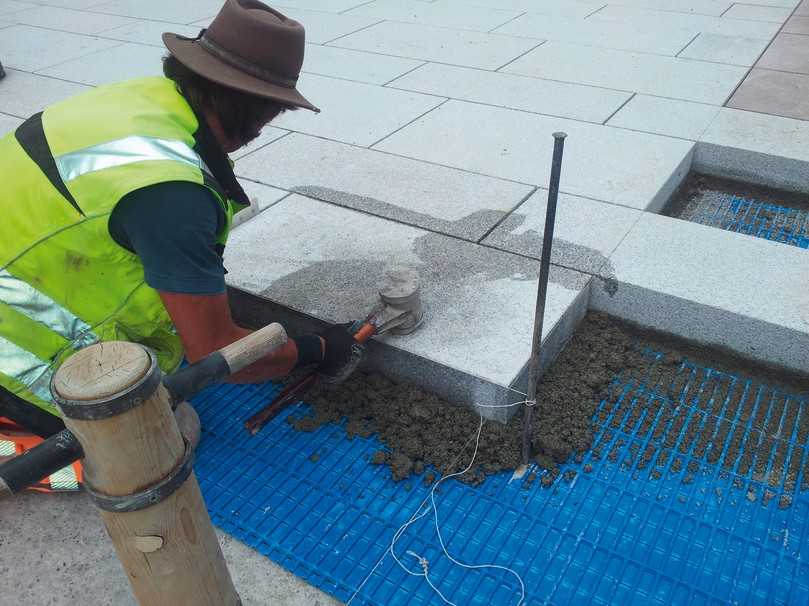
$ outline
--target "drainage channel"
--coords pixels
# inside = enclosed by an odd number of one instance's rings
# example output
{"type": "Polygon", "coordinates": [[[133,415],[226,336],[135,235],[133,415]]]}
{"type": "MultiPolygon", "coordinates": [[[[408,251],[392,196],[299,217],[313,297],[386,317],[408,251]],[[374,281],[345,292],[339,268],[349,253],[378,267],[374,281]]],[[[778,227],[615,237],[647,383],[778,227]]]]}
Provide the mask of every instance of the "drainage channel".
{"type": "Polygon", "coordinates": [[[776,190],[691,172],[672,198],[664,213],[670,216],[739,233],[783,243],[809,250],[809,195],[776,190]]]}
{"type": "Polygon", "coordinates": [[[463,468],[471,460],[478,421],[467,408],[449,406],[417,390],[374,376],[359,378],[351,389],[332,394],[312,393],[312,405],[300,403],[271,422],[258,436],[248,436],[241,423],[280,388],[276,385],[217,387],[194,400],[205,429],[196,470],[214,523],[314,585],[351,604],[443,604],[431,582],[451,604],[516,605],[524,586],[526,603],[642,604],[809,603],[809,566],[804,562],[809,546],[809,380],[752,364],[727,354],[633,329],[601,314],[590,313],[543,380],[547,408],[538,412],[537,422],[554,428],[534,434],[541,451],[526,475],[515,481],[508,469],[510,439],[518,461],[518,431],[496,422],[483,423],[477,458],[467,482],[443,482],[434,493],[442,538],[454,562],[441,549],[432,512],[408,526],[395,543],[392,557],[391,544],[399,528],[425,509],[438,475],[463,468]],[[456,562],[505,566],[520,577],[500,568],[467,569],[456,562]],[[392,438],[392,432],[406,434],[406,440],[392,438]]]}

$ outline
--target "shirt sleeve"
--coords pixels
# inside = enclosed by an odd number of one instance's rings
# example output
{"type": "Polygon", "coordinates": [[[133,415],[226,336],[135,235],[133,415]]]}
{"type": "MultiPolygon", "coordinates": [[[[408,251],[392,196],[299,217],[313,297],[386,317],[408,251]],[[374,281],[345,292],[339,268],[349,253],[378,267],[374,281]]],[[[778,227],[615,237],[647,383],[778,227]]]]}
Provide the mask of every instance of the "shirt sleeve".
{"type": "Polygon", "coordinates": [[[223,225],[226,218],[219,202],[209,189],[201,185],[188,182],[166,182],[139,189],[123,197],[115,207],[109,219],[109,233],[117,243],[138,255],[143,265],[146,284],[156,289],[169,292],[191,294],[219,294],[225,292],[224,269],[222,260],[216,249],[217,234],[223,225]]]}

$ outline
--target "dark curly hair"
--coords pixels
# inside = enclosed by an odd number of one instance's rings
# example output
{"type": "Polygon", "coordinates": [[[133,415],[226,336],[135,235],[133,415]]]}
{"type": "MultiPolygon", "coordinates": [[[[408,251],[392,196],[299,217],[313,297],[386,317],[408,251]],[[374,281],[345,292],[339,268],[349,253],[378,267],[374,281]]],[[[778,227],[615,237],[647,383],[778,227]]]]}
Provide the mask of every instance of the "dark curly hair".
{"type": "Polygon", "coordinates": [[[211,81],[192,71],[171,54],[163,58],[163,71],[165,76],[174,81],[180,91],[197,114],[210,111],[216,114],[226,135],[231,139],[246,141],[254,137],[264,123],[288,110],[293,110],[297,108],[230,88],[211,81]]]}

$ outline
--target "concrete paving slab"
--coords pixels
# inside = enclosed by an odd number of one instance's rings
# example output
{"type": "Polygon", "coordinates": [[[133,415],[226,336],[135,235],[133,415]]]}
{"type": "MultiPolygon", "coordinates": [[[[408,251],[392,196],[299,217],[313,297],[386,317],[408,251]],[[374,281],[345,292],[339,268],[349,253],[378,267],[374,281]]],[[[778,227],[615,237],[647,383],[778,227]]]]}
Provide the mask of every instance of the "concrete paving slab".
{"type": "MultiPolygon", "coordinates": [[[[365,313],[377,296],[380,280],[387,264],[409,265],[419,270],[422,295],[428,315],[422,328],[409,336],[382,337],[370,359],[382,361],[400,351],[400,363],[386,365],[388,372],[407,373],[409,356],[423,363],[414,379],[456,402],[501,403],[509,396],[506,388],[520,376],[530,353],[538,264],[533,260],[313,200],[294,194],[234,231],[225,256],[229,285],[312,317],[330,322],[351,320],[365,313]]],[[[554,267],[549,285],[544,338],[550,338],[560,325],[571,331],[570,317],[583,314],[582,299],[587,296],[589,276],[554,267]]]]}
{"type": "Polygon", "coordinates": [[[368,1],[366,0],[279,0],[274,6],[281,8],[308,9],[313,10],[336,13],[343,13],[368,1]]]}
{"type": "Polygon", "coordinates": [[[764,21],[782,24],[788,19],[794,9],[774,6],[763,6],[752,4],[735,3],[723,16],[725,18],[733,18],[760,21],[764,21]]]}
{"type": "Polygon", "coordinates": [[[196,26],[190,26],[149,21],[144,21],[136,20],[131,24],[104,31],[100,36],[106,38],[165,48],[161,37],[163,32],[170,32],[189,37],[194,37],[199,33],[200,27],[196,26]]]}
{"type": "Polygon", "coordinates": [[[569,0],[562,3],[555,0],[470,0],[469,4],[473,5],[533,12],[549,15],[556,15],[583,18],[597,11],[605,6],[606,1],[596,0],[569,0]]]}
{"type": "Polygon", "coordinates": [[[539,41],[499,35],[414,24],[383,22],[340,39],[332,44],[340,47],[437,62],[495,70],[537,45],[539,41]]]}
{"type": "Polygon", "coordinates": [[[14,68],[27,71],[35,71],[116,46],[119,42],[75,34],[22,25],[15,25],[4,29],[0,41],[0,59],[5,67],[14,68]]]}
{"type": "MultiPolygon", "coordinates": [[[[5,114],[0,114],[0,137],[1,137],[14,130],[24,121],[17,117],[5,114]]],[[[0,87],[0,93],[3,91],[0,87]]]]}
{"type": "Polygon", "coordinates": [[[728,108],[723,108],[702,136],[695,149],[694,168],[701,171],[778,188],[809,193],[809,148],[805,143],[809,138],[809,122],[728,108]]]}
{"type": "Polygon", "coordinates": [[[422,61],[388,56],[314,44],[307,44],[303,72],[352,80],[372,84],[382,85],[424,64],[422,61]]]}
{"type": "Polygon", "coordinates": [[[602,123],[630,98],[630,93],[510,74],[498,73],[474,69],[428,63],[389,84],[390,87],[521,110],[591,122],[602,123]]]}
{"type": "Polygon", "coordinates": [[[727,104],[729,107],[805,120],[809,120],[809,75],[783,72],[756,68],[752,70],[727,104]]]}
{"type": "Polygon", "coordinates": [[[265,126],[258,137],[245,146],[235,152],[229,154],[232,160],[237,160],[288,134],[290,131],[272,126],[265,126]]]}
{"type": "Polygon", "coordinates": [[[782,31],[786,33],[809,35],[809,16],[805,16],[795,15],[788,20],[784,26],[782,31]]]}
{"type": "Polygon", "coordinates": [[[591,47],[550,41],[533,50],[507,66],[503,71],[525,75],[649,94],[659,96],[706,103],[723,104],[746,74],[746,69],[736,66],[691,61],[670,57],[608,49],[602,49],[596,54],[591,47]]]}
{"type": "Polygon", "coordinates": [[[606,123],[612,126],[697,141],[719,111],[717,106],[643,95],[636,95],[606,123]],[[660,116],[666,116],[663,121],[660,116]]]}
{"type": "Polygon", "coordinates": [[[15,21],[21,24],[30,25],[81,34],[95,34],[120,26],[134,24],[134,19],[115,15],[108,15],[48,6],[41,6],[33,9],[18,12],[13,15],[15,21]]]}
{"type": "Polygon", "coordinates": [[[0,81],[0,111],[24,119],[41,110],[51,104],[89,89],[86,86],[29,73],[6,68],[6,77],[0,81]]]}
{"type": "Polygon", "coordinates": [[[309,74],[302,74],[297,88],[314,104],[322,110],[321,114],[304,111],[287,112],[273,122],[278,127],[363,146],[369,146],[442,103],[441,98],[309,74]]]}
{"type": "Polygon", "coordinates": [[[641,209],[659,209],[680,181],[689,163],[692,144],[685,141],[580,122],[455,101],[450,101],[381,143],[375,148],[406,156],[540,186],[547,186],[550,172],[553,131],[568,132],[561,182],[563,192],[641,209]]]}
{"type": "Polygon", "coordinates": [[[809,42],[806,37],[801,35],[781,33],[777,36],[758,62],[757,67],[797,73],[809,74],[809,42]]]}
{"type": "Polygon", "coordinates": [[[128,79],[163,75],[162,58],[166,53],[165,49],[133,43],[119,43],[118,46],[62,63],[39,72],[41,74],[93,86],[112,83],[128,79]]]}
{"type": "Polygon", "coordinates": [[[588,19],[619,21],[635,25],[640,28],[653,26],[663,21],[673,28],[690,28],[695,35],[701,32],[732,36],[759,38],[770,40],[779,30],[780,24],[761,21],[734,19],[705,15],[651,10],[635,6],[622,6],[611,3],[588,19]]]}
{"type": "Polygon", "coordinates": [[[32,3],[15,0],[0,0],[0,15],[7,17],[12,14],[27,9],[36,8],[37,5],[32,3]]]}
{"type": "Polygon", "coordinates": [[[714,34],[701,33],[677,56],[683,58],[752,67],[769,44],[766,40],[758,38],[744,38],[714,34]]]}
{"type": "Polygon", "coordinates": [[[809,289],[793,287],[806,281],[806,252],[799,248],[663,216],[645,213],[610,258],[613,268],[611,293],[595,284],[591,291],[591,306],[634,322],[704,343],[727,347],[748,357],[797,370],[806,371],[806,353],[809,349],[809,289]]]}
{"type": "Polygon", "coordinates": [[[95,5],[91,7],[90,11],[125,16],[147,20],[171,22],[181,24],[186,24],[206,18],[210,19],[218,13],[223,4],[221,0],[185,0],[168,2],[164,0],[114,0],[111,2],[95,5]]]}
{"type": "MultiPolygon", "coordinates": [[[[0,560],[0,574],[5,579],[17,579],[18,583],[4,583],[4,603],[61,606],[84,604],[95,606],[136,606],[129,584],[96,509],[84,493],[51,494],[24,493],[0,502],[0,516],[3,520],[0,530],[0,541],[7,556],[0,560]]],[[[293,575],[260,554],[221,531],[216,532],[232,578],[244,606],[337,606],[339,602],[293,575]]]]}
{"type": "Polygon", "coordinates": [[[527,13],[494,30],[495,33],[593,46],[674,56],[693,39],[693,33],[690,29],[670,27],[663,18],[656,24],[640,29],[631,24],[626,24],[616,21],[605,21],[527,13]]]}
{"type": "MultiPolygon", "coordinates": [[[[640,216],[640,211],[560,193],[558,200],[551,259],[552,263],[589,274],[609,273],[609,257],[640,216]]],[[[503,221],[482,243],[503,250],[539,259],[542,253],[548,191],[541,188],[503,221]]]]}
{"type": "Polygon", "coordinates": [[[292,133],[283,139],[239,161],[235,167],[238,175],[375,215],[474,241],[479,240],[500,220],[532,192],[532,187],[468,173],[387,154],[292,133]]]}
{"type": "Polygon", "coordinates": [[[723,0],[619,0],[616,2],[610,2],[610,4],[617,4],[670,12],[676,12],[714,16],[720,16],[731,7],[733,1],[723,0]]]}
{"type": "Polygon", "coordinates": [[[374,0],[349,11],[347,14],[360,15],[382,19],[486,32],[520,15],[522,11],[476,6],[450,0],[432,3],[421,0],[374,0]]]}

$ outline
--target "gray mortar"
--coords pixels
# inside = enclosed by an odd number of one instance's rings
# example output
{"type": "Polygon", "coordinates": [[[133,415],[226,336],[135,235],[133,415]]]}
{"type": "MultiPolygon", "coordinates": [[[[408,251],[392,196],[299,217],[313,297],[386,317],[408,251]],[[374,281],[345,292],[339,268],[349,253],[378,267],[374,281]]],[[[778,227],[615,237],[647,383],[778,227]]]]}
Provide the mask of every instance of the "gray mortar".
{"type": "MultiPolygon", "coordinates": [[[[404,208],[375,198],[315,185],[303,185],[290,188],[292,192],[347,208],[362,211],[377,216],[475,242],[481,238],[508,213],[503,211],[486,209],[480,210],[454,222],[404,208]]],[[[439,199],[436,204],[441,204],[439,199]]]]}

